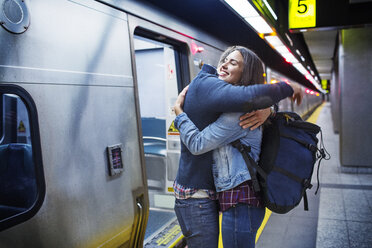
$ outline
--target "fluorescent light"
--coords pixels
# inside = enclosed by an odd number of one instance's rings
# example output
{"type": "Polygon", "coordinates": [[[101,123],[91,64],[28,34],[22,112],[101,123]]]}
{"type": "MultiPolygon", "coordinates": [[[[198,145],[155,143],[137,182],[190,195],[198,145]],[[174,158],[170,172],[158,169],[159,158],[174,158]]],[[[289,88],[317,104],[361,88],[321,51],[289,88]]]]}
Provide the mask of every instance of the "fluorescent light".
{"type": "Polygon", "coordinates": [[[272,35],[274,36],[265,36],[266,41],[273,47],[276,48],[274,47],[280,46],[284,46],[284,45],[278,36],[272,35]]]}
{"type": "Polygon", "coordinates": [[[284,46],[280,46],[274,47],[281,55],[286,53],[290,53],[289,49],[285,46],[283,45],[284,46]]]}
{"type": "Polygon", "coordinates": [[[310,74],[301,63],[293,63],[292,65],[309,80],[318,90],[324,94],[326,93],[319,85],[316,80],[317,79],[318,79],[316,75],[314,80],[314,77],[310,75],[310,74]]]}
{"type": "Polygon", "coordinates": [[[267,7],[274,18],[276,21],[277,19],[277,17],[275,13],[268,2],[265,0],[263,0],[264,3],[267,7]]]}
{"type": "Polygon", "coordinates": [[[307,72],[307,71],[303,66],[301,63],[293,63],[293,66],[300,72],[305,75],[307,72]]]}
{"type": "Polygon", "coordinates": [[[236,12],[244,18],[249,17],[259,16],[258,12],[255,9],[247,0],[225,0],[225,2],[229,4],[236,12]]]}
{"type": "Polygon", "coordinates": [[[259,33],[268,34],[268,33],[272,33],[273,31],[272,29],[267,23],[261,16],[256,16],[258,17],[249,17],[244,19],[259,33]]]}
{"type": "Polygon", "coordinates": [[[298,63],[298,60],[294,57],[292,53],[282,53],[284,54],[280,54],[286,59],[287,62],[294,63],[298,63]]]}
{"type": "Polygon", "coordinates": [[[272,33],[273,31],[271,27],[267,23],[259,14],[253,6],[246,0],[223,0],[232,7],[237,13],[247,21],[252,28],[256,30],[256,32],[264,34],[272,33]]]}

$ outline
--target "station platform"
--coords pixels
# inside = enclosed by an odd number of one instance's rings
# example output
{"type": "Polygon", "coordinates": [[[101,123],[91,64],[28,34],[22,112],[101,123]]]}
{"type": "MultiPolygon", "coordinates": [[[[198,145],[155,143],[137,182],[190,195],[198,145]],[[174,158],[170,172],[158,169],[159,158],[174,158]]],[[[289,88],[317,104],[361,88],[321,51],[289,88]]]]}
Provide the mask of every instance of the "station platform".
{"type": "Polygon", "coordinates": [[[256,248],[271,248],[275,247],[298,248],[298,247],[305,248],[368,248],[372,247],[372,175],[369,170],[368,173],[358,173],[358,169],[351,173],[346,173],[342,170],[339,159],[339,135],[334,133],[332,120],[330,103],[326,102],[320,108],[315,123],[322,127],[324,145],[331,156],[331,160],[322,160],[320,167],[320,189],[317,195],[314,195],[316,188],[317,180],[315,167],[312,182],[313,188],[308,191],[309,211],[304,211],[302,203],[296,208],[290,212],[283,215],[272,213],[269,218],[256,244],[256,248]]]}

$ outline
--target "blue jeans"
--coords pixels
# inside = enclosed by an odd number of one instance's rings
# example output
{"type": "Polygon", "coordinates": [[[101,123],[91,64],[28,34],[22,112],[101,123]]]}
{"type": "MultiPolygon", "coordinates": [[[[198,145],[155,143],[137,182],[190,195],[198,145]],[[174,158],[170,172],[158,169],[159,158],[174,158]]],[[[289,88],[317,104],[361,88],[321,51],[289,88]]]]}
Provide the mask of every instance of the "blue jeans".
{"type": "Polygon", "coordinates": [[[218,212],[218,202],[207,198],[191,198],[183,200],[176,199],[175,206],[175,212],[183,234],[185,237],[189,248],[217,248],[218,246],[219,227],[218,212]]]}
{"type": "Polygon", "coordinates": [[[265,208],[259,208],[255,207],[245,204],[238,204],[234,207],[232,207],[225,211],[222,216],[222,232],[223,248],[241,248],[245,247],[250,248],[255,248],[255,240],[256,234],[264,218],[265,212],[265,208]]]}

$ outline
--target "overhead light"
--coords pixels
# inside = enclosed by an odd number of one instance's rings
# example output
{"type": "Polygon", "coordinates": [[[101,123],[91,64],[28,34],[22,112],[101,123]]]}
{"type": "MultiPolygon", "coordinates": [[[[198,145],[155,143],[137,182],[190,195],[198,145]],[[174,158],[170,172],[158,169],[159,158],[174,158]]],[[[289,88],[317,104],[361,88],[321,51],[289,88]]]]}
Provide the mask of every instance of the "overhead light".
{"type": "Polygon", "coordinates": [[[298,63],[298,61],[294,56],[292,53],[283,53],[282,55],[285,59],[287,62],[294,63],[298,63]]]}
{"type": "Polygon", "coordinates": [[[229,4],[238,14],[244,18],[249,17],[259,16],[259,14],[251,4],[246,0],[225,0],[225,2],[229,4]]]}
{"type": "Polygon", "coordinates": [[[302,61],[305,61],[305,58],[302,56],[300,57],[302,61]]]}
{"type": "Polygon", "coordinates": [[[268,34],[273,32],[272,28],[268,25],[266,21],[260,16],[255,16],[257,17],[249,17],[244,19],[251,25],[258,33],[268,34]]]}
{"type": "Polygon", "coordinates": [[[265,40],[284,58],[287,62],[292,63],[298,63],[298,61],[293,55],[289,49],[285,46],[278,36],[272,35],[268,36],[265,36],[265,40]]]}
{"type": "Polygon", "coordinates": [[[289,49],[285,46],[283,45],[281,46],[274,47],[281,55],[283,54],[290,53],[289,49]]]}
{"type": "Polygon", "coordinates": [[[272,36],[265,36],[265,40],[274,48],[278,46],[284,46],[284,45],[281,40],[280,40],[278,36],[274,35],[272,36]]]}
{"type": "Polygon", "coordinates": [[[223,0],[231,7],[242,17],[246,20],[251,27],[257,32],[262,34],[266,34],[274,32],[273,31],[273,30],[270,26],[260,15],[252,5],[246,0],[223,0]]]}
{"type": "Polygon", "coordinates": [[[301,63],[293,63],[293,66],[301,73],[305,75],[307,72],[307,71],[303,66],[301,63]]]}
{"type": "Polygon", "coordinates": [[[274,19],[277,20],[277,17],[275,13],[268,2],[266,1],[268,0],[263,0],[264,3],[267,7],[274,19]]]}

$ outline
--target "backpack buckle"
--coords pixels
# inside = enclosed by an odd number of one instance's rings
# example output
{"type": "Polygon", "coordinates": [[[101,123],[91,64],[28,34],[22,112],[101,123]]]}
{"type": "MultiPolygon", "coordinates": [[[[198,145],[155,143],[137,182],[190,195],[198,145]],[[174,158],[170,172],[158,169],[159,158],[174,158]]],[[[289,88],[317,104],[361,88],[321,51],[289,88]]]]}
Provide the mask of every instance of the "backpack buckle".
{"type": "Polygon", "coordinates": [[[283,114],[284,118],[285,116],[286,122],[287,123],[289,123],[289,121],[294,121],[294,118],[288,114],[283,114]]]}
{"type": "Polygon", "coordinates": [[[316,148],[318,147],[312,144],[308,144],[307,147],[311,152],[315,152],[319,149],[316,148]]]}

